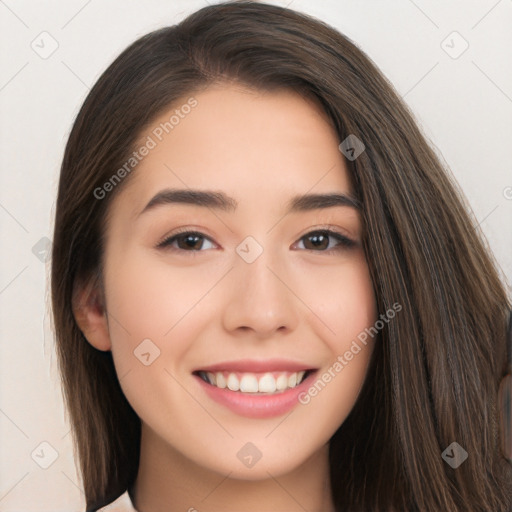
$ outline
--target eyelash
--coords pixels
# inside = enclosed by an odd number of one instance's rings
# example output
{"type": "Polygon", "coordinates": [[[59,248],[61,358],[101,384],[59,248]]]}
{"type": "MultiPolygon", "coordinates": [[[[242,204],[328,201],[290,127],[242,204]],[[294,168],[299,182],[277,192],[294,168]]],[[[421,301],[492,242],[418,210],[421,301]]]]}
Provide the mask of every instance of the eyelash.
{"type": "MultiPolygon", "coordinates": [[[[298,239],[299,241],[314,234],[327,236],[335,239],[339,242],[334,248],[320,250],[308,249],[301,249],[311,252],[329,253],[341,251],[349,249],[357,245],[356,242],[337,232],[326,228],[318,228],[320,229],[310,231],[298,239]]],[[[194,253],[205,252],[201,249],[197,250],[192,249],[187,250],[171,246],[181,235],[193,235],[201,237],[212,242],[210,238],[200,232],[184,228],[176,231],[157,244],[157,248],[160,248],[173,251],[194,253]]]]}

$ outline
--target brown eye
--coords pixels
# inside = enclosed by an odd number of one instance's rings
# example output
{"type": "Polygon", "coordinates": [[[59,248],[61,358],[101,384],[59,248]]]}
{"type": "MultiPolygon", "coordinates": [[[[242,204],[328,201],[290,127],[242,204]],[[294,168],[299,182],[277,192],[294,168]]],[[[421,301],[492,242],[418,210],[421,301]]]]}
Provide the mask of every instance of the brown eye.
{"type": "Polygon", "coordinates": [[[188,234],[184,235],[181,235],[176,238],[179,248],[186,250],[191,249],[196,250],[200,250],[203,244],[203,239],[200,235],[192,234],[188,234]]]}
{"type": "Polygon", "coordinates": [[[337,250],[354,246],[355,242],[336,232],[328,230],[324,230],[320,231],[313,231],[302,237],[301,240],[305,240],[305,249],[321,252],[326,252],[330,250],[337,250]],[[330,239],[335,239],[338,243],[333,246],[330,246],[330,239]]]}
{"type": "Polygon", "coordinates": [[[201,233],[189,231],[173,235],[159,244],[158,247],[169,247],[173,249],[191,252],[197,252],[202,250],[206,241],[211,244],[211,241],[201,233]]]}
{"type": "MultiPolygon", "coordinates": [[[[304,241],[304,249],[317,252],[328,252],[346,249],[357,245],[354,241],[336,232],[329,230],[317,230],[309,233],[301,237],[300,241],[304,241]]],[[[167,248],[172,250],[190,252],[200,252],[204,250],[213,248],[213,244],[210,239],[200,232],[190,231],[186,231],[174,234],[167,238],[158,245],[159,248],[167,248]],[[210,244],[210,246],[205,247],[205,244],[210,244]]]]}

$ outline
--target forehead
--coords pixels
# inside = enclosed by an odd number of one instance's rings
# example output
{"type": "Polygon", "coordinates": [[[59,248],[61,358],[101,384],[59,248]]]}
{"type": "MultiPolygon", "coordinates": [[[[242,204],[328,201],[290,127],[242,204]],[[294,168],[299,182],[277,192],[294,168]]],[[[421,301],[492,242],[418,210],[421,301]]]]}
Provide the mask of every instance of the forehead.
{"type": "Polygon", "coordinates": [[[258,91],[238,85],[217,84],[199,92],[183,97],[162,113],[141,133],[136,147],[148,146],[152,148],[140,160],[123,194],[134,209],[140,211],[149,199],[163,188],[187,188],[224,190],[244,204],[244,197],[254,202],[256,196],[262,200],[307,193],[338,192],[350,193],[352,189],[349,175],[342,155],[338,148],[340,141],[326,113],[320,108],[319,104],[290,90],[258,91]]]}

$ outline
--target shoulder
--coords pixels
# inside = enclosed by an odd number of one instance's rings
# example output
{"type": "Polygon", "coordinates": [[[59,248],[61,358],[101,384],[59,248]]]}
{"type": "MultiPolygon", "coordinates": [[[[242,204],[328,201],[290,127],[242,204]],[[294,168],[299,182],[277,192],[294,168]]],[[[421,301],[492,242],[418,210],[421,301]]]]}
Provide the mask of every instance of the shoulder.
{"type": "Polygon", "coordinates": [[[97,512],[137,512],[134,507],[129,495],[128,491],[124,491],[126,492],[121,495],[113,502],[97,510],[97,512]]]}

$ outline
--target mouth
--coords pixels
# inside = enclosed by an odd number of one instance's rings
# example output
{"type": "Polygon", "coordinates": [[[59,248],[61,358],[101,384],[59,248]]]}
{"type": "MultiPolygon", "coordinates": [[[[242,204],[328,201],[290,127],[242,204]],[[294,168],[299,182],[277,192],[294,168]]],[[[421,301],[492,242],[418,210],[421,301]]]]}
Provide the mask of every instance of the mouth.
{"type": "Polygon", "coordinates": [[[197,369],[192,373],[205,399],[211,400],[239,416],[262,419],[284,415],[299,404],[299,398],[308,388],[318,369],[306,365],[285,360],[271,360],[263,361],[245,360],[241,361],[221,363],[197,369]]]}
{"type": "Polygon", "coordinates": [[[200,370],[193,373],[209,385],[222,389],[227,389],[234,392],[255,395],[269,395],[278,394],[297,387],[315,371],[314,369],[310,369],[293,372],[287,371],[261,372],[236,372],[224,370],[215,372],[200,370]]]}

